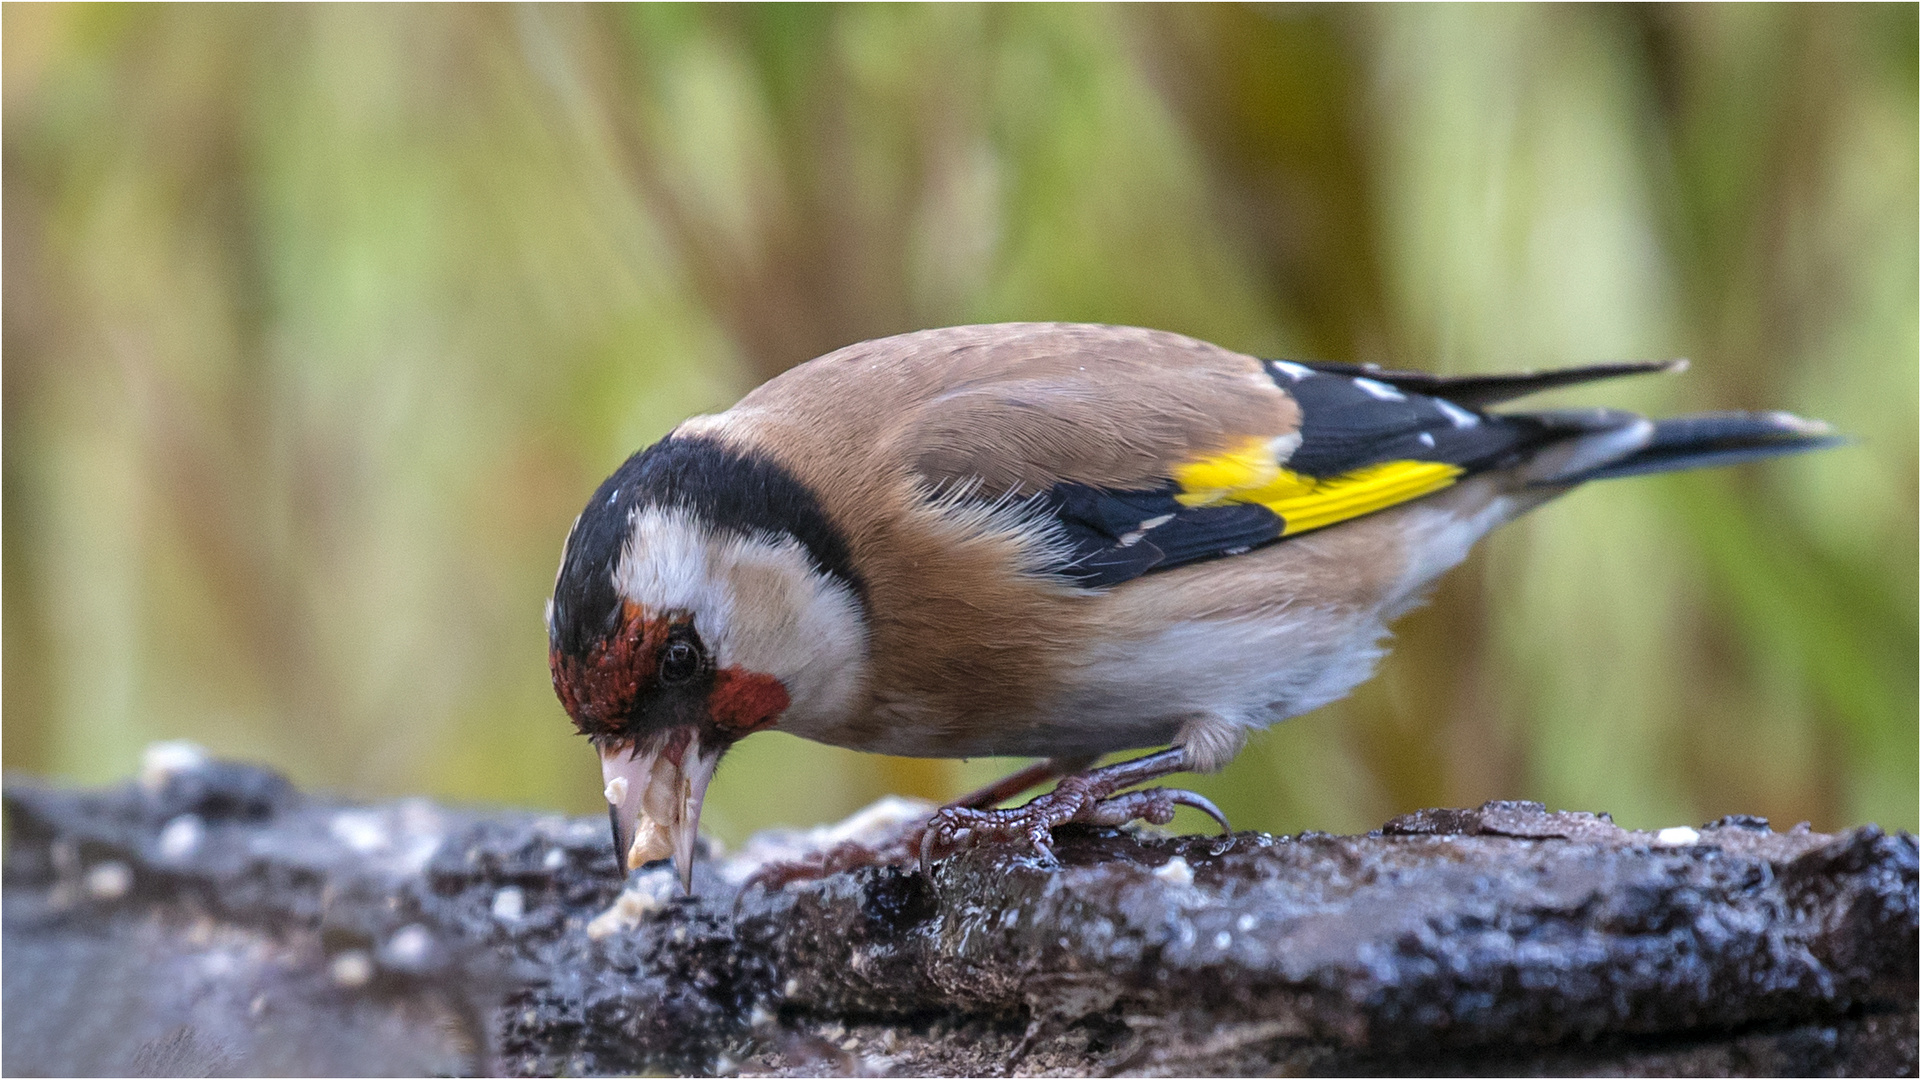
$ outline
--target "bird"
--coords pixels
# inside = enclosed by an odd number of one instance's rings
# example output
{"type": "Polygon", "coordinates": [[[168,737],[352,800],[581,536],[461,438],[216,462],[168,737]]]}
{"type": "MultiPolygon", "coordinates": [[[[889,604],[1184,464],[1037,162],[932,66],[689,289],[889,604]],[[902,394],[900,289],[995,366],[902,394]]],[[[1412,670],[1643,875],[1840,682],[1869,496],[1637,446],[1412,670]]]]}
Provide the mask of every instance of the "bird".
{"type": "Polygon", "coordinates": [[[919,757],[1027,756],[1040,761],[933,814],[922,833],[922,858],[959,842],[1024,838],[1044,857],[1059,824],[1166,823],[1180,804],[1226,819],[1201,795],[1175,788],[1126,789],[1178,773],[1220,770],[1255,731],[1339,699],[1372,675],[1394,622],[1492,529],[1590,481],[1743,462],[1834,445],[1828,426],[1782,412],[1715,412],[1655,420],[1617,409],[1494,410],[1532,392],[1684,368],[1686,361],[1618,362],[1530,372],[1446,376],[1347,363],[1262,359],[1168,331],[1093,324],[1013,323],[928,329],[851,345],[782,372],[721,413],[693,417],[627,459],[594,492],[569,532],[546,615],[551,677],[560,704],[600,757],[620,870],[671,856],[689,892],[701,806],[721,756],[740,739],[769,728],[851,750],[919,757]],[[995,806],[1052,778],[1057,786],[1020,807],[995,806]],[[1102,755],[1166,748],[1096,769],[1102,755]]]}

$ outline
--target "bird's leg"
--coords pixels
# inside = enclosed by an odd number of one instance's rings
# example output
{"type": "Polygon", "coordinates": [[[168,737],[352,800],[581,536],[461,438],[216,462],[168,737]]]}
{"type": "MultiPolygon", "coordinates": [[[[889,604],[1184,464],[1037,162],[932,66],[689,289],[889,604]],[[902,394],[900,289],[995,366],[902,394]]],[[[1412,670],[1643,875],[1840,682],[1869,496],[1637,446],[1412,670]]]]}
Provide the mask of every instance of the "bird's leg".
{"type": "Polygon", "coordinates": [[[1189,805],[1209,814],[1227,834],[1232,829],[1219,809],[1204,797],[1186,790],[1159,788],[1116,794],[1126,788],[1190,768],[1189,752],[1179,746],[1137,759],[1063,777],[1055,789],[1017,808],[995,809],[956,804],[935,813],[920,838],[922,869],[930,868],[938,848],[980,838],[1025,839],[1044,856],[1052,856],[1052,828],[1070,823],[1116,826],[1136,819],[1162,825],[1171,820],[1176,806],[1189,805]]]}
{"type": "MultiPolygon", "coordinates": [[[[776,890],[795,880],[816,880],[858,866],[908,863],[921,850],[925,822],[871,846],[849,840],[802,860],[769,863],[754,871],[743,883],[737,895],[744,895],[756,885],[776,890]]],[[[1053,779],[1080,772],[1095,760],[1091,755],[1043,759],[957,799],[929,820],[935,820],[947,809],[984,810],[1053,779]]]]}
{"type": "Polygon", "coordinates": [[[949,806],[976,809],[988,809],[998,803],[1014,797],[1050,780],[1085,770],[1097,757],[1089,755],[1043,759],[982,788],[954,800],[949,806]]]}

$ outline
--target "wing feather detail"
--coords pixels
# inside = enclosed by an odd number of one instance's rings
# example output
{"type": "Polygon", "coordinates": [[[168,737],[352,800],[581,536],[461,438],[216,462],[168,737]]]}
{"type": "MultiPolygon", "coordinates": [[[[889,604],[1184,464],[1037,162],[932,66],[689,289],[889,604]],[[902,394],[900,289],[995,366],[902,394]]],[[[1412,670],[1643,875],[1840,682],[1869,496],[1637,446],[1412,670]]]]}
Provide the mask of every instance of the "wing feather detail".
{"type": "Polygon", "coordinates": [[[1284,477],[1264,488],[1234,496],[1234,500],[1264,506],[1283,520],[1282,536],[1292,536],[1368,514],[1447,488],[1466,471],[1462,466],[1439,462],[1395,461],[1371,465],[1339,476],[1320,480],[1285,471],[1284,477]]]}
{"type": "Polygon", "coordinates": [[[1171,464],[1165,483],[1137,490],[1112,490],[1078,484],[1060,484],[1036,497],[1039,507],[1058,524],[1072,556],[1052,569],[1079,585],[1108,586],[1151,572],[1240,553],[1268,543],[1348,521],[1443,490],[1466,475],[1507,461],[1540,439],[1543,426],[1526,418],[1492,415],[1366,376],[1321,371],[1302,365],[1268,361],[1267,372],[1301,407],[1300,429],[1280,438],[1248,437],[1218,453],[1171,464]]]}
{"type": "Polygon", "coordinates": [[[1684,358],[1661,361],[1637,361],[1604,363],[1542,371],[1444,376],[1425,372],[1390,371],[1371,364],[1351,364],[1319,361],[1293,366],[1333,375],[1364,378],[1399,389],[1474,407],[1483,407],[1549,390],[1627,376],[1685,371],[1689,363],[1684,358]]]}

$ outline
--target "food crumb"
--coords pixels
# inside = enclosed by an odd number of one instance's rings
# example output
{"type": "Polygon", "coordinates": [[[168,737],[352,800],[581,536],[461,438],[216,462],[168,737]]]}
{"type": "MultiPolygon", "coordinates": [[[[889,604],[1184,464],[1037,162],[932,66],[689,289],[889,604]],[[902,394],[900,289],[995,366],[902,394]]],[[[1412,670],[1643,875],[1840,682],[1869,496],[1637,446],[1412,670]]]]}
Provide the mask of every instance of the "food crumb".
{"type": "Polygon", "coordinates": [[[1191,867],[1182,856],[1174,856],[1153,872],[1155,877],[1177,887],[1191,886],[1194,879],[1191,867]]]}
{"type": "Polygon", "coordinates": [[[94,866],[86,875],[85,886],[88,894],[97,899],[112,900],[124,896],[131,888],[133,881],[133,872],[126,864],[118,861],[107,861],[94,866]]]}

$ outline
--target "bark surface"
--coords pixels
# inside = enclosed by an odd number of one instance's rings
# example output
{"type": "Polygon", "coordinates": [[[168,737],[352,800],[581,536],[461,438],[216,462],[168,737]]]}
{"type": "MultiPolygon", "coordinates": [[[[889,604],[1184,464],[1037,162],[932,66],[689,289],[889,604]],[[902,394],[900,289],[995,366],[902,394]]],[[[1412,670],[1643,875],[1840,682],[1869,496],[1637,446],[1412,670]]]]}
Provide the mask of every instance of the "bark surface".
{"type": "Polygon", "coordinates": [[[109,791],[64,791],[15,777],[6,789],[4,1068],[8,1074],[601,1074],[624,1073],[924,1074],[1577,1073],[1726,1075],[1905,1074],[1916,1072],[1917,896],[1915,838],[1865,826],[1832,836],[1733,817],[1693,831],[1626,832],[1602,817],[1514,802],[1406,815],[1365,836],[1239,834],[1231,839],[1061,830],[1055,866],[1007,847],[964,851],[933,869],[874,865],[742,893],[737,885],[758,867],[885,831],[913,808],[884,804],[832,829],[763,835],[732,857],[702,859],[689,898],[661,865],[616,878],[605,821],[448,808],[420,800],[359,807],[300,795],[276,775],[236,764],[190,759],[109,791]]]}

